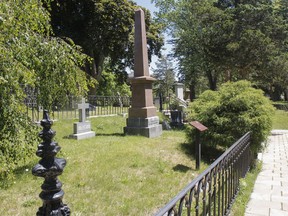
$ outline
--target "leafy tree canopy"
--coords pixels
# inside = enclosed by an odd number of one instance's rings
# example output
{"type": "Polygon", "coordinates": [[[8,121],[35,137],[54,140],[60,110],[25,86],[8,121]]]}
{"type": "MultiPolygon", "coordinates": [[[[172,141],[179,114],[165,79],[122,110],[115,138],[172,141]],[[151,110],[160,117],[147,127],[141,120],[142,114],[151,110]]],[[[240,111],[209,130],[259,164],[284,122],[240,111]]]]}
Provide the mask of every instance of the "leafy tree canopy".
{"type": "Polygon", "coordinates": [[[186,79],[187,83],[199,84],[199,77],[205,77],[209,84],[210,89],[215,90],[218,84],[229,80],[234,81],[242,79],[247,79],[256,83],[271,94],[272,87],[279,86],[283,89],[287,88],[287,76],[288,72],[287,67],[288,31],[287,8],[287,1],[282,0],[276,1],[264,0],[258,1],[234,0],[187,0],[173,1],[155,0],[156,4],[160,9],[158,16],[160,21],[166,24],[173,38],[172,42],[175,44],[175,56],[179,59],[180,67],[180,71],[186,79]]]}
{"type": "Polygon", "coordinates": [[[131,96],[131,92],[129,84],[128,86],[124,81],[123,83],[119,83],[117,77],[115,73],[108,72],[104,70],[102,73],[102,78],[99,82],[99,85],[97,89],[97,95],[108,96],[131,96]]]}
{"type": "MultiPolygon", "coordinates": [[[[81,46],[86,54],[93,58],[93,65],[86,65],[86,72],[92,76],[100,80],[102,72],[104,68],[104,63],[109,59],[112,70],[114,67],[117,72],[125,73],[125,68],[133,66],[134,20],[134,11],[137,6],[133,1],[127,0],[117,0],[113,1],[99,0],[82,0],[84,1],[72,0],[67,1],[53,0],[50,11],[51,15],[52,26],[56,35],[62,37],[69,37],[77,44],[81,46]]],[[[148,49],[150,59],[153,54],[160,55],[160,50],[163,44],[163,38],[160,33],[161,26],[152,20],[151,16],[148,10],[144,9],[145,13],[147,33],[148,49]]]]}
{"type": "Polygon", "coordinates": [[[27,86],[34,87],[39,91],[38,103],[42,105],[45,109],[51,110],[52,102],[64,100],[67,94],[72,94],[77,95],[84,94],[88,89],[88,85],[85,74],[79,67],[86,58],[73,43],[69,44],[58,38],[51,37],[51,29],[49,23],[49,15],[38,0],[20,1],[22,0],[9,0],[0,2],[0,104],[0,177],[10,172],[15,165],[26,158],[31,154],[32,146],[37,137],[32,128],[31,121],[27,116],[23,103],[25,95],[23,89],[27,86]]]}
{"type": "Polygon", "coordinates": [[[154,84],[156,91],[157,94],[162,96],[161,97],[165,99],[164,100],[169,97],[169,94],[173,93],[173,86],[175,82],[175,72],[172,64],[166,56],[162,56],[156,63],[156,67],[153,71],[153,77],[156,78],[156,82],[154,84]]]}

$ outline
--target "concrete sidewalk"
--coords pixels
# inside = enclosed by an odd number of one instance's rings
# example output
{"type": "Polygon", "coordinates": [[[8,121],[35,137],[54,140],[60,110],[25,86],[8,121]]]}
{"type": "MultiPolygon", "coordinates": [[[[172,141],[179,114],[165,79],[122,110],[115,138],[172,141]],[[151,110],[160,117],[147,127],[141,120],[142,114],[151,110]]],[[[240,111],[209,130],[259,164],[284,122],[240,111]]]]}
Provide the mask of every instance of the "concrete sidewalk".
{"type": "Polygon", "coordinates": [[[272,134],[269,138],[268,146],[263,153],[262,156],[263,165],[262,170],[258,176],[255,183],[253,192],[251,195],[250,200],[246,208],[245,216],[288,216],[288,131],[284,130],[273,130],[272,134]]]}

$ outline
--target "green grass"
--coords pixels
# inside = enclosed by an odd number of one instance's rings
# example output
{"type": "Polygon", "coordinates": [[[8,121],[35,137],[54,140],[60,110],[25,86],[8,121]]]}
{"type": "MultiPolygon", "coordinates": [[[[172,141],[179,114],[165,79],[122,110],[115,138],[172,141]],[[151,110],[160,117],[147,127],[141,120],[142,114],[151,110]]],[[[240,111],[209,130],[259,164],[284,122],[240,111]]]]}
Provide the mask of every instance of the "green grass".
{"type": "Polygon", "coordinates": [[[280,110],[276,110],[275,115],[273,117],[273,123],[272,128],[275,129],[283,129],[288,130],[288,112],[286,111],[280,110]]]}
{"type": "Polygon", "coordinates": [[[262,163],[258,161],[256,164],[256,167],[249,172],[247,174],[245,178],[244,179],[240,179],[240,189],[235,201],[233,204],[230,216],[240,216],[244,215],[246,208],[246,207],[248,203],[252,192],[254,187],[254,184],[258,175],[260,172],[262,167],[262,163]]]}
{"type": "MultiPolygon", "coordinates": [[[[184,131],[164,131],[161,137],[150,139],[139,136],[122,136],[125,123],[125,118],[117,116],[115,117],[107,117],[91,118],[92,128],[97,134],[94,138],[79,141],[67,139],[73,129],[73,120],[66,120],[56,121],[52,127],[57,133],[55,139],[63,149],[57,156],[67,159],[67,165],[63,174],[58,178],[62,181],[65,194],[63,201],[71,208],[72,215],[84,216],[101,215],[153,215],[200,173],[207,168],[207,164],[201,164],[201,171],[195,171],[195,161],[187,149],[184,131]]],[[[42,178],[34,177],[31,173],[32,167],[37,164],[39,159],[34,155],[28,165],[18,168],[15,178],[7,189],[0,189],[0,215],[11,216],[19,215],[23,216],[34,215],[42,203],[38,195],[41,191],[40,187],[43,182],[42,178]]],[[[259,171],[259,167],[246,175],[245,179],[241,181],[241,189],[232,210],[233,216],[244,215],[245,208],[253,188],[254,182],[259,171]]],[[[273,129],[287,129],[288,114],[283,111],[276,111],[273,121],[273,129]]],[[[37,148],[35,145],[35,153],[37,148]]]]}
{"type": "MultiPolygon", "coordinates": [[[[63,173],[59,178],[62,182],[65,195],[63,201],[72,209],[72,215],[153,215],[190,182],[195,176],[206,168],[207,164],[201,164],[201,171],[195,171],[195,162],[191,156],[182,150],[185,143],[185,136],[184,131],[164,131],[161,137],[150,139],[139,136],[122,136],[125,118],[118,116],[116,117],[107,117],[91,118],[92,128],[96,133],[95,137],[84,140],[75,140],[67,139],[68,134],[72,134],[73,120],[64,120],[55,122],[52,128],[57,132],[55,139],[63,149],[57,156],[67,159],[67,165],[63,173]]],[[[18,174],[11,186],[5,189],[0,189],[0,215],[11,216],[19,215],[23,216],[34,215],[42,203],[38,195],[41,191],[40,187],[44,179],[32,176],[31,169],[40,160],[36,156],[31,159],[31,165],[18,169],[18,174]]]]}

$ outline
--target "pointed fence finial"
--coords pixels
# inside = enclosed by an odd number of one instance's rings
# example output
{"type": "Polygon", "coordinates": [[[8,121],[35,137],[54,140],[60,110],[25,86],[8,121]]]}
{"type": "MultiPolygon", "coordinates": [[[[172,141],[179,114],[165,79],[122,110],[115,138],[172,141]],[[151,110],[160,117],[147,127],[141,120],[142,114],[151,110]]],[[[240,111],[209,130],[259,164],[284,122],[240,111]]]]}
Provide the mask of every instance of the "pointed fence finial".
{"type": "Polygon", "coordinates": [[[39,209],[36,215],[39,216],[70,216],[70,210],[68,206],[62,203],[62,199],[64,195],[64,192],[61,188],[62,184],[57,178],[57,176],[61,175],[63,171],[66,164],[66,160],[61,158],[55,158],[56,154],[60,151],[61,147],[59,146],[57,142],[52,141],[53,137],[55,136],[56,132],[51,129],[53,122],[50,120],[49,115],[47,110],[43,110],[43,118],[41,121],[41,125],[44,129],[39,133],[39,137],[44,140],[38,145],[38,149],[36,155],[41,158],[38,164],[33,167],[32,172],[33,175],[44,178],[44,182],[41,187],[42,191],[39,195],[43,202],[43,205],[39,209]]]}

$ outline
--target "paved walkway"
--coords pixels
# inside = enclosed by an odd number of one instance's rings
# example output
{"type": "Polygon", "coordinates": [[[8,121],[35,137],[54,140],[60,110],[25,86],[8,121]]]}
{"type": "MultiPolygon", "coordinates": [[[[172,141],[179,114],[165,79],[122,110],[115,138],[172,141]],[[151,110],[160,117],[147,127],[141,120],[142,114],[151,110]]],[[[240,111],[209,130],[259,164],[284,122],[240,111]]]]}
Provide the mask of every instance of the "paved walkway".
{"type": "Polygon", "coordinates": [[[263,161],[263,165],[262,170],[258,176],[256,180],[253,192],[251,195],[250,200],[246,208],[245,216],[288,216],[288,131],[280,130],[274,130],[269,138],[269,142],[267,147],[261,156],[263,161]]]}

